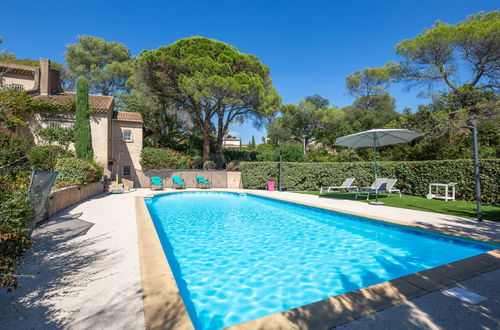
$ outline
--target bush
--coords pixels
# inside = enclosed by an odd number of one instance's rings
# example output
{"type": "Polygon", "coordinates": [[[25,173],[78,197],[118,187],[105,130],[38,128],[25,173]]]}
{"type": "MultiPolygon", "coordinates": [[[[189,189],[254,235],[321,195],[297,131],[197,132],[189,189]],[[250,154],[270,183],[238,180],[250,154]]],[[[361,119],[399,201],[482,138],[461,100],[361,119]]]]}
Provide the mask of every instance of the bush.
{"type": "MultiPolygon", "coordinates": [[[[457,182],[457,198],[462,200],[475,201],[475,191],[472,160],[443,160],[439,161],[413,161],[391,162],[378,162],[378,176],[398,179],[396,186],[406,194],[425,196],[428,191],[428,184],[434,182],[446,183],[457,182]]],[[[338,163],[283,163],[283,189],[293,191],[319,191],[321,186],[337,185],[341,183],[348,177],[356,177],[355,185],[367,186],[373,182],[373,162],[340,162],[338,163]]],[[[265,189],[267,181],[278,181],[278,162],[244,162],[240,164],[242,173],[242,181],[244,189],[265,189]]],[[[483,158],[480,162],[482,202],[496,205],[500,204],[500,181],[498,177],[500,170],[500,159],[487,160],[483,158]]]]}
{"type": "Polygon", "coordinates": [[[29,183],[29,164],[26,155],[29,145],[29,139],[17,138],[1,133],[0,134],[0,285],[8,290],[17,288],[17,280],[20,275],[16,273],[15,268],[18,256],[30,246],[28,222],[33,217],[33,208],[31,202],[27,197],[27,191],[29,183]]]}
{"type": "Polygon", "coordinates": [[[192,159],[192,168],[195,169],[202,169],[203,167],[203,158],[199,156],[197,156],[192,159]]]}
{"type": "Polygon", "coordinates": [[[41,138],[42,140],[50,145],[55,142],[66,149],[68,149],[69,145],[75,142],[75,138],[74,129],[70,128],[56,127],[45,127],[45,128],[38,130],[35,134],[41,138]]]}
{"type": "MultiPolygon", "coordinates": [[[[233,148],[223,149],[223,155],[226,161],[230,162],[234,160],[239,161],[258,161],[260,162],[279,161],[279,157],[280,151],[278,147],[271,148],[268,144],[265,147],[257,148],[259,151],[244,149],[239,149],[233,148]]],[[[303,152],[303,148],[301,144],[293,143],[288,143],[281,146],[283,153],[283,161],[294,162],[302,162],[306,160],[303,152]]]]}
{"type": "Polygon", "coordinates": [[[66,158],[72,156],[72,154],[66,151],[63,147],[55,145],[49,146],[36,146],[32,147],[28,153],[28,158],[30,165],[36,168],[45,170],[50,171],[54,170],[58,159],[61,158],[66,158]]]}
{"type": "Polygon", "coordinates": [[[240,161],[234,160],[233,160],[226,165],[226,169],[229,171],[240,171],[240,161]]]}
{"type": "Polygon", "coordinates": [[[57,161],[55,169],[59,172],[57,179],[58,186],[63,185],[60,183],[67,183],[64,185],[79,184],[87,184],[93,182],[98,181],[102,178],[103,170],[99,165],[92,161],[87,161],[82,159],[74,158],[62,158],[57,161]]]}
{"type": "Polygon", "coordinates": [[[144,170],[153,169],[187,169],[191,167],[191,159],[184,154],[167,148],[154,148],[148,147],[142,149],[140,163],[144,170]]]}
{"type": "Polygon", "coordinates": [[[206,170],[210,170],[215,169],[215,163],[216,162],[208,160],[210,161],[206,161],[203,165],[203,169],[206,170]]]}
{"type": "Polygon", "coordinates": [[[246,149],[232,148],[223,148],[222,152],[224,159],[228,162],[235,160],[240,161],[257,161],[257,157],[259,154],[259,152],[251,150],[246,149]]]}

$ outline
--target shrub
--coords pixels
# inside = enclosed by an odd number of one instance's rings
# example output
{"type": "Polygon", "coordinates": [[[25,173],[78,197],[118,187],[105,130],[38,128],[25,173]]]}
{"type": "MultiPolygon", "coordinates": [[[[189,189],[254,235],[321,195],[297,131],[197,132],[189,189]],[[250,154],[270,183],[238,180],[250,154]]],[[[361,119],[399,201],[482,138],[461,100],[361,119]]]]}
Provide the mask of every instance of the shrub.
{"type": "Polygon", "coordinates": [[[17,280],[19,276],[14,269],[17,262],[17,257],[30,246],[29,233],[29,229],[26,222],[32,218],[33,212],[33,208],[31,202],[27,197],[27,190],[29,182],[29,164],[26,155],[29,144],[29,140],[22,138],[17,138],[1,133],[0,134],[0,285],[10,290],[17,287],[17,280]]]}
{"type": "Polygon", "coordinates": [[[71,156],[71,153],[66,151],[63,147],[55,145],[50,146],[36,146],[32,147],[28,153],[28,158],[30,165],[36,168],[45,170],[50,171],[54,170],[58,159],[61,158],[66,158],[71,156]]]}
{"type": "Polygon", "coordinates": [[[210,170],[215,169],[215,162],[213,161],[207,160],[209,161],[206,161],[203,165],[203,169],[206,170],[210,170]]]}
{"type": "Polygon", "coordinates": [[[184,154],[167,148],[154,148],[148,147],[142,149],[140,163],[144,170],[153,169],[187,169],[191,167],[191,159],[184,154]]]}
{"type": "Polygon", "coordinates": [[[234,160],[243,161],[257,161],[257,157],[259,154],[259,152],[251,150],[246,149],[232,148],[224,148],[222,151],[223,156],[225,160],[229,162],[234,160]]]}
{"type": "MultiPolygon", "coordinates": [[[[458,199],[470,201],[475,201],[475,191],[472,160],[442,160],[438,161],[413,161],[391,162],[378,162],[379,176],[399,179],[396,185],[403,193],[420,196],[425,196],[428,191],[428,184],[434,182],[446,183],[451,182],[457,182],[456,194],[458,199]]],[[[373,162],[340,162],[338,163],[283,163],[283,189],[293,191],[319,191],[320,186],[337,185],[343,182],[348,177],[356,177],[356,185],[366,186],[371,184],[373,180],[373,162]]],[[[278,162],[244,162],[240,164],[242,173],[242,181],[244,189],[265,189],[267,181],[278,181],[278,162]]],[[[483,158],[480,162],[482,202],[496,205],[500,204],[500,181],[497,176],[500,171],[500,159],[487,160],[483,158]]]]}
{"type": "Polygon", "coordinates": [[[57,179],[58,184],[60,187],[62,182],[69,184],[87,184],[92,182],[99,181],[102,177],[103,169],[93,161],[87,161],[82,159],[74,158],[62,158],[57,161],[55,169],[59,172],[57,179]]]}
{"type": "Polygon", "coordinates": [[[240,161],[234,160],[233,160],[226,165],[226,169],[229,171],[240,171],[240,161]]]}
{"type": "MultiPolygon", "coordinates": [[[[280,151],[278,147],[273,148],[268,145],[265,147],[257,148],[259,151],[244,149],[231,148],[223,149],[223,155],[226,161],[230,162],[234,160],[241,161],[259,161],[263,162],[270,161],[279,161],[279,157],[280,151]]],[[[283,153],[283,161],[294,162],[302,162],[306,160],[303,152],[303,148],[301,144],[293,143],[288,143],[281,146],[283,153]]]]}
{"type": "Polygon", "coordinates": [[[74,129],[70,128],[56,127],[45,127],[45,128],[38,130],[35,134],[41,138],[45,142],[49,144],[49,145],[55,142],[66,149],[68,149],[69,145],[75,142],[75,136],[74,129]]]}
{"type": "Polygon", "coordinates": [[[192,159],[192,168],[195,169],[202,169],[203,167],[203,158],[199,156],[197,156],[192,159]]]}

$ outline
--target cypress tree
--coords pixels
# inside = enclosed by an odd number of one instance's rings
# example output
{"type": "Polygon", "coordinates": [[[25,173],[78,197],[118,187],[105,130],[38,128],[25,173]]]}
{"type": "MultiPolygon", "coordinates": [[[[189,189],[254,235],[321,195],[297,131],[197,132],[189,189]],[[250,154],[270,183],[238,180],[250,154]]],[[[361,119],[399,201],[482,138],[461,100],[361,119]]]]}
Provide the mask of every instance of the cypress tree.
{"type": "Polygon", "coordinates": [[[256,143],[255,138],[252,134],[251,148],[254,148],[252,149],[256,148],[256,143]]]}
{"type": "Polygon", "coordinates": [[[77,82],[76,114],[75,133],[75,144],[76,156],[81,159],[92,160],[93,158],[93,154],[90,123],[90,117],[88,99],[88,82],[86,78],[82,76],[80,76],[77,82]]]}

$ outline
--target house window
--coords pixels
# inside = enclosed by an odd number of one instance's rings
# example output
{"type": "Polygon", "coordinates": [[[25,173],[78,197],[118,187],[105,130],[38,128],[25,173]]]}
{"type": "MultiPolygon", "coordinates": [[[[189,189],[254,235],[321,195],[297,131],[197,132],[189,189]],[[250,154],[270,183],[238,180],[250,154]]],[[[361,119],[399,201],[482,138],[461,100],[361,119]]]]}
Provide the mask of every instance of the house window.
{"type": "Polygon", "coordinates": [[[131,166],[123,166],[123,177],[130,177],[131,173],[131,166]]]}
{"type": "Polygon", "coordinates": [[[131,142],[133,141],[132,132],[131,130],[124,130],[123,133],[123,141],[127,142],[131,142]]]}

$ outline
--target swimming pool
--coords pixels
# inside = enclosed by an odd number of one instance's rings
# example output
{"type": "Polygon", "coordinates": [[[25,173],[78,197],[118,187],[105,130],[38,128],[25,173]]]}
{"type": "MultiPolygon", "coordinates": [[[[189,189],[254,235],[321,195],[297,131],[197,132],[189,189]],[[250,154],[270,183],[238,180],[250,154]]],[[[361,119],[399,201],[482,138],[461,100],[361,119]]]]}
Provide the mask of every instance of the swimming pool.
{"type": "Polygon", "coordinates": [[[144,199],[147,205],[188,312],[197,329],[218,329],[317,301],[333,296],[475,255],[491,250],[493,246],[388,224],[378,221],[253,195],[222,192],[181,192],[144,199]]]}

